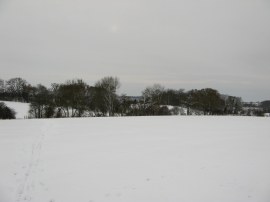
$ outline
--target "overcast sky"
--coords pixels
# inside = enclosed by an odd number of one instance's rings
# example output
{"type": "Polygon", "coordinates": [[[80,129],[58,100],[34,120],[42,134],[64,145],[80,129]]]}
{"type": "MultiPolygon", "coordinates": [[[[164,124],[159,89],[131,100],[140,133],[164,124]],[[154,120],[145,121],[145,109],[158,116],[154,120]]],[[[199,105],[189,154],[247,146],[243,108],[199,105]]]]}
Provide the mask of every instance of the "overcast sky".
{"type": "Polygon", "coordinates": [[[0,78],[7,79],[14,77],[22,77],[33,84],[43,83],[48,86],[53,82],[62,82],[74,78],[81,78],[91,85],[104,76],[118,76],[121,82],[120,93],[126,93],[130,95],[140,95],[144,88],[155,83],[163,84],[166,88],[186,89],[211,87],[217,89],[222,93],[240,96],[246,101],[253,101],[270,99],[270,0],[75,0],[0,0],[0,78]]]}

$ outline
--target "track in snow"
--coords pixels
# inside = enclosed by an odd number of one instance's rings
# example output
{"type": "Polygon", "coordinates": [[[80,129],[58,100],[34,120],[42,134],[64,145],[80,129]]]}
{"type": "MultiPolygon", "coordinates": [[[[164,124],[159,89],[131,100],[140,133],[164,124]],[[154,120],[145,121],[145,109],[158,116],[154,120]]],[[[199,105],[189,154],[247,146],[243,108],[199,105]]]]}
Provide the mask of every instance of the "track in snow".
{"type": "Polygon", "coordinates": [[[17,198],[17,202],[28,201],[26,202],[31,202],[32,198],[31,194],[35,191],[36,185],[36,172],[38,172],[38,168],[41,160],[41,156],[42,148],[44,143],[45,137],[49,130],[47,129],[52,125],[44,124],[43,128],[41,129],[41,133],[32,145],[31,155],[29,163],[28,163],[26,171],[24,175],[24,178],[19,187],[18,192],[17,198]]]}

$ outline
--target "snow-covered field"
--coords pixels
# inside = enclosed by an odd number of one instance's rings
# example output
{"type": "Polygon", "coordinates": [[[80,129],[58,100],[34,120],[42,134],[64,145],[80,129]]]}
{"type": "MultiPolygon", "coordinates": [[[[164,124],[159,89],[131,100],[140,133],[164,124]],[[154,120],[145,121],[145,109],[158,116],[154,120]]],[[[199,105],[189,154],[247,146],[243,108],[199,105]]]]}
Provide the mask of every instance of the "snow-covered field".
{"type": "Polygon", "coordinates": [[[173,116],[168,117],[83,118],[74,119],[24,120],[0,120],[0,202],[7,202],[120,202],[263,202],[270,202],[270,118],[242,117],[197,117],[173,116]]]}
{"type": "Polygon", "coordinates": [[[22,119],[27,118],[29,109],[29,103],[14,102],[10,101],[0,101],[0,102],[4,102],[6,105],[7,106],[12,109],[16,112],[16,119],[22,119]]]}

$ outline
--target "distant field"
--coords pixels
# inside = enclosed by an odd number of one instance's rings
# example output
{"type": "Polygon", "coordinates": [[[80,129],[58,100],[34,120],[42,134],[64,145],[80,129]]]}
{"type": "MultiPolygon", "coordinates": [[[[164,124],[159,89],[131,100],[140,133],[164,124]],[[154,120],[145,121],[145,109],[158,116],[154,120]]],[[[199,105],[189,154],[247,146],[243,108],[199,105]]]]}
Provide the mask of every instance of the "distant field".
{"type": "Polygon", "coordinates": [[[270,202],[270,118],[242,117],[199,117],[171,116],[169,117],[135,117],[113,118],[90,118],[27,120],[0,121],[0,202],[101,202],[246,202],[270,202]]]}
{"type": "Polygon", "coordinates": [[[16,119],[23,119],[28,117],[28,113],[30,104],[28,103],[15,102],[7,101],[0,101],[0,102],[4,102],[9,108],[13,109],[16,113],[16,119]]]}

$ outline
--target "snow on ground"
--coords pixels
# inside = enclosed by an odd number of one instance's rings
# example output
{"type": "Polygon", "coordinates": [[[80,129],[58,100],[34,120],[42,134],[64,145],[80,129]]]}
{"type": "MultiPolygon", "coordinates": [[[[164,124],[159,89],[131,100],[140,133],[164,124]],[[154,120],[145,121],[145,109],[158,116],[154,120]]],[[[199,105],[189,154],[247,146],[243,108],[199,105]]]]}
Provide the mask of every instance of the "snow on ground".
{"type": "Polygon", "coordinates": [[[0,202],[6,202],[107,202],[213,202],[270,202],[270,129],[269,118],[241,117],[200,117],[172,116],[170,117],[135,117],[103,118],[87,118],[35,120],[0,120],[0,202]]]}
{"type": "Polygon", "coordinates": [[[0,101],[1,102],[5,103],[8,107],[13,109],[16,113],[16,119],[23,119],[27,117],[28,117],[29,105],[29,103],[14,102],[8,101],[0,101]]]}

